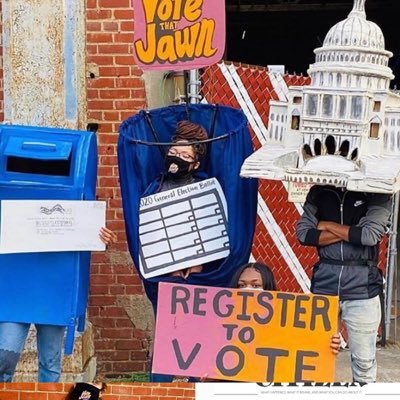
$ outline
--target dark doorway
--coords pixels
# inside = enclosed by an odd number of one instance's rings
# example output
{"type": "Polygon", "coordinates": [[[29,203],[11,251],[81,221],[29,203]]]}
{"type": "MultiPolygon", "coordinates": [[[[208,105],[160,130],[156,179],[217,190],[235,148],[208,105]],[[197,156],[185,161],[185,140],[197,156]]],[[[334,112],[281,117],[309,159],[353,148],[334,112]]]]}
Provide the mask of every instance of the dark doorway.
{"type": "MultiPolygon", "coordinates": [[[[226,0],[227,16],[227,48],[225,60],[265,66],[267,65],[284,64],[287,72],[307,75],[308,66],[315,62],[314,49],[321,46],[326,35],[330,28],[338,22],[346,18],[353,5],[353,0],[327,0],[323,1],[303,0],[226,0]]],[[[378,24],[382,30],[386,40],[386,49],[394,53],[389,65],[394,71],[396,77],[393,83],[400,89],[400,45],[399,22],[400,0],[367,0],[366,5],[367,19],[378,24]]]]}

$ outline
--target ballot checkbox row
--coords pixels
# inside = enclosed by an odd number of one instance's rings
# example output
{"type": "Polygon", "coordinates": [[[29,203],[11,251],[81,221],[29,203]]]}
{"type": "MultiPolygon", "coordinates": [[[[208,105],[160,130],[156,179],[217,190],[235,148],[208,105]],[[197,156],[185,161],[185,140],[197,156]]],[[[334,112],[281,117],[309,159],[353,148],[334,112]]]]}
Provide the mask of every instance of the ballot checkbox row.
{"type": "Polygon", "coordinates": [[[179,207],[178,210],[175,206],[173,212],[168,208],[163,208],[147,211],[142,211],[140,214],[140,222],[142,225],[158,221],[162,219],[166,220],[173,219],[177,218],[179,222],[180,218],[185,219],[188,215],[192,218],[201,218],[209,215],[210,216],[218,214],[221,214],[221,209],[217,202],[214,204],[209,204],[206,206],[198,208],[186,207],[179,207]]]}
{"type": "Polygon", "coordinates": [[[181,201],[177,201],[169,205],[163,205],[160,209],[164,218],[167,218],[176,215],[183,212],[205,208],[219,204],[215,195],[206,195],[199,197],[181,201]]]}
{"type": "Polygon", "coordinates": [[[214,243],[220,242],[222,247],[225,242],[227,238],[227,234],[226,229],[218,232],[206,232],[203,236],[199,237],[198,233],[189,234],[172,239],[168,240],[162,240],[145,245],[144,243],[141,243],[142,247],[142,251],[146,258],[162,253],[169,251],[174,251],[182,249],[187,247],[199,245],[205,246],[209,246],[209,243],[216,242],[214,243]]]}
{"type": "Polygon", "coordinates": [[[189,247],[171,252],[166,252],[149,257],[145,257],[145,262],[148,269],[156,268],[163,264],[165,265],[178,262],[191,258],[195,255],[205,257],[210,253],[221,252],[222,255],[225,256],[229,254],[229,241],[214,240],[204,243],[202,247],[200,245],[189,247]]]}
{"type": "Polygon", "coordinates": [[[189,215],[186,213],[181,216],[171,219],[167,219],[163,221],[159,220],[152,223],[143,224],[141,219],[140,222],[139,233],[142,234],[149,233],[160,229],[172,227],[183,227],[186,225],[193,226],[192,222],[196,223],[198,228],[201,229],[205,227],[220,224],[220,225],[225,224],[224,218],[222,218],[220,214],[209,216],[204,216],[201,218],[196,218],[196,222],[193,215],[189,215]]]}
{"type": "Polygon", "coordinates": [[[172,229],[163,229],[147,234],[142,234],[140,237],[141,246],[159,244],[163,241],[168,242],[171,247],[175,248],[177,243],[191,243],[196,244],[200,241],[205,241],[216,238],[227,236],[227,231],[225,225],[216,225],[202,229],[197,229],[196,225],[188,226],[183,229],[174,228],[172,229]]]}

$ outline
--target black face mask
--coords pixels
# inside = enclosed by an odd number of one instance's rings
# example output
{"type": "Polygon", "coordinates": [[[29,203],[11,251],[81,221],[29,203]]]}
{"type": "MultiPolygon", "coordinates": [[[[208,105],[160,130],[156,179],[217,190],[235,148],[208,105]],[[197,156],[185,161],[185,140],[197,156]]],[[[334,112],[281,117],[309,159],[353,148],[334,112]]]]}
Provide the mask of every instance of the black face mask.
{"type": "Polygon", "coordinates": [[[189,162],[179,157],[167,155],[165,161],[165,166],[167,170],[168,176],[172,178],[173,179],[179,179],[187,177],[191,175],[193,171],[189,171],[190,166],[195,163],[193,162],[189,162]]]}

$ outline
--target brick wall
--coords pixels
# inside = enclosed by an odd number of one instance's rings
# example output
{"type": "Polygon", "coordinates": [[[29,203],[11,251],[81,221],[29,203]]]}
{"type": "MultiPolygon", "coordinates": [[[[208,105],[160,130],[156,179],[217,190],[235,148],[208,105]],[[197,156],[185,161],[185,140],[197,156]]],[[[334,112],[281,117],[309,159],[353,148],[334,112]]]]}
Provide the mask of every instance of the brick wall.
{"type": "MultiPolygon", "coordinates": [[[[194,384],[185,383],[159,384],[145,384],[136,383],[132,384],[109,384],[106,390],[102,396],[102,400],[183,400],[194,400],[195,396],[194,384]]],[[[66,394],[70,388],[72,384],[49,384],[27,383],[0,383],[0,400],[63,400],[66,394]]]]}
{"type": "Polygon", "coordinates": [[[87,94],[88,123],[98,123],[99,162],[97,199],[107,201],[107,226],[118,234],[118,242],[110,247],[106,253],[93,254],[89,310],[88,316],[95,328],[95,347],[100,373],[119,373],[146,370],[147,346],[146,333],[134,327],[125,310],[117,305],[118,299],[137,294],[143,294],[140,280],[133,270],[131,259],[127,251],[117,167],[117,133],[120,122],[139,110],[145,107],[145,96],[144,83],[141,77],[142,73],[134,64],[132,53],[134,14],[131,0],[86,0],[87,8],[87,61],[88,65],[87,94]]]}

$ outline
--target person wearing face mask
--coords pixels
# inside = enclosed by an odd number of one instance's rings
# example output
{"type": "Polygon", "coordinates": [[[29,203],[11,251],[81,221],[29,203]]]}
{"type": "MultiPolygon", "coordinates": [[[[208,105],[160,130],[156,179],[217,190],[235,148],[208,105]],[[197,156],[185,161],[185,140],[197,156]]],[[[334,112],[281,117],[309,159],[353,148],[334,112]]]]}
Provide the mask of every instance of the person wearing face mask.
{"type": "MultiPolygon", "coordinates": [[[[249,263],[242,266],[235,274],[232,279],[231,284],[232,288],[256,290],[261,290],[276,291],[277,289],[273,274],[270,268],[262,263],[257,262],[253,263],[249,263]]],[[[340,335],[337,333],[332,336],[330,346],[332,351],[336,356],[339,352],[340,346],[340,335]]]]}
{"type": "Polygon", "coordinates": [[[206,130],[200,125],[185,120],[178,122],[174,138],[172,139],[174,144],[168,150],[165,161],[166,172],[162,175],[158,192],[174,189],[178,187],[188,185],[201,180],[197,173],[201,163],[206,153],[206,145],[203,143],[197,143],[191,144],[191,142],[205,141],[208,137],[206,130]]]}
{"type": "MultiPolygon", "coordinates": [[[[154,192],[161,192],[170,190],[197,182],[205,178],[198,174],[198,170],[202,161],[206,154],[206,147],[205,143],[191,143],[202,141],[208,139],[207,131],[202,126],[186,120],[178,122],[175,134],[172,139],[174,144],[169,148],[165,160],[165,171],[161,177],[158,189],[154,192]]],[[[202,266],[198,265],[171,273],[170,276],[180,277],[186,279],[193,273],[198,273],[202,271],[202,266]]]]}

